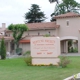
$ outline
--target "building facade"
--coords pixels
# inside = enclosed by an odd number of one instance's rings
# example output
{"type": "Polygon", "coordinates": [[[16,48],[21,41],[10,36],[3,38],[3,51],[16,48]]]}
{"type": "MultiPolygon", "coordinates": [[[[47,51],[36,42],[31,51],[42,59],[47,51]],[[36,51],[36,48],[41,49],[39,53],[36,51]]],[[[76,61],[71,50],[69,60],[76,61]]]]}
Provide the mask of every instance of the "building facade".
{"type": "Polygon", "coordinates": [[[12,43],[13,37],[11,36],[7,36],[6,33],[6,24],[4,23],[2,23],[2,26],[0,28],[0,42],[3,37],[5,41],[5,47],[6,45],[7,52],[9,52],[11,48],[10,47],[11,41],[12,43]]]}
{"type": "MultiPolygon", "coordinates": [[[[30,50],[30,38],[35,37],[41,37],[49,35],[49,36],[56,37],[56,36],[60,37],[61,53],[68,53],[70,48],[73,50],[74,49],[76,50],[77,48],[79,54],[80,52],[80,48],[79,50],[80,46],[80,15],[75,13],[70,12],[68,13],[56,16],[55,18],[56,20],[55,22],[51,22],[39,23],[31,23],[25,24],[28,26],[29,30],[30,31],[24,32],[24,33],[21,40],[20,41],[20,45],[19,47],[23,49],[23,53],[30,50]]],[[[10,47],[7,49],[7,50],[11,52],[13,52],[14,48],[13,40],[9,41],[11,42],[8,42],[6,46],[10,47]]],[[[12,32],[8,30],[5,30],[5,33],[7,37],[11,37],[12,39],[12,32]]]]}

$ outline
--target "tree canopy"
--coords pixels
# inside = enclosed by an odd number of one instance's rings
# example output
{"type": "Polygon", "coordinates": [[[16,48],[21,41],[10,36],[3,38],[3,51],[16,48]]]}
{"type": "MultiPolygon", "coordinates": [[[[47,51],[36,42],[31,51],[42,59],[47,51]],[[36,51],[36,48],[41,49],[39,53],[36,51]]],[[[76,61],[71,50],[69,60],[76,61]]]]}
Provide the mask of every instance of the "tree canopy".
{"type": "Polygon", "coordinates": [[[57,2],[58,4],[58,0],[49,0],[50,3],[57,2]]]}
{"type": "Polygon", "coordinates": [[[19,46],[19,42],[22,37],[23,33],[28,30],[28,26],[27,28],[26,24],[14,24],[16,25],[10,24],[8,27],[8,29],[12,31],[13,32],[13,36],[15,44],[16,44],[16,48],[20,47],[19,46]]]}
{"type": "MultiPolygon", "coordinates": [[[[74,0],[62,0],[62,2],[58,4],[56,4],[54,12],[51,14],[51,17],[56,16],[62,14],[64,14],[68,12],[72,12],[79,13],[80,5],[79,3],[74,0]]],[[[53,20],[52,19],[52,21],[53,21],[53,20]]]]}
{"type": "Polygon", "coordinates": [[[29,8],[29,12],[26,12],[25,16],[26,22],[27,23],[32,23],[41,22],[45,20],[46,18],[44,12],[41,11],[39,5],[35,4],[32,4],[30,10],[29,8]]]}

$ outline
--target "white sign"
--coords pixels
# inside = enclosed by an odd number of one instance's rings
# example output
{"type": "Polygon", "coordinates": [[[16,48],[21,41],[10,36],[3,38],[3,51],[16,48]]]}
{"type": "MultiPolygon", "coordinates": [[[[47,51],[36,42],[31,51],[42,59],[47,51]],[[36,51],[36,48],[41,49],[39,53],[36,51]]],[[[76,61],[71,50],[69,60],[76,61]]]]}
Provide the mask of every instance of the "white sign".
{"type": "Polygon", "coordinates": [[[55,37],[34,37],[36,38],[32,38],[31,41],[31,56],[34,57],[58,57],[60,54],[60,42],[59,38],[55,37]]]}
{"type": "Polygon", "coordinates": [[[31,43],[30,41],[31,45],[31,50],[32,62],[35,63],[41,63],[39,64],[44,63],[49,63],[47,64],[54,62],[55,64],[55,61],[59,61],[58,57],[60,54],[60,41],[59,37],[34,37],[32,38],[31,39],[31,43]],[[54,60],[54,61],[53,62],[53,60],[54,60]]]}

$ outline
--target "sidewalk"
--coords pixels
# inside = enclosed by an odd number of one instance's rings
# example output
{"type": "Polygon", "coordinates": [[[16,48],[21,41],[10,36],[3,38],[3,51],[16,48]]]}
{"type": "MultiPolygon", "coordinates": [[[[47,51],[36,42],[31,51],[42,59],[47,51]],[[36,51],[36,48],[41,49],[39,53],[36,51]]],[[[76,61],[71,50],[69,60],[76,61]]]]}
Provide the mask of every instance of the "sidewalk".
{"type": "Polygon", "coordinates": [[[13,58],[23,57],[23,55],[12,55],[5,57],[8,58],[10,59],[13,58]]]}
{"type": "Polygon", "coordinates": [[[61,56],[80,56],[80,53],[62,53],[61,56]]]}
{"type": "MultiPolygon", "coordinates": [[[[80,53],[63,53],[59,56],[80,56],[80,53]]],[[[23,55],[19,55],[15,54],[16,55],[11,55],[8,57],[7,55],[7,58],[14,58],[23,57],[23,55]]]]}

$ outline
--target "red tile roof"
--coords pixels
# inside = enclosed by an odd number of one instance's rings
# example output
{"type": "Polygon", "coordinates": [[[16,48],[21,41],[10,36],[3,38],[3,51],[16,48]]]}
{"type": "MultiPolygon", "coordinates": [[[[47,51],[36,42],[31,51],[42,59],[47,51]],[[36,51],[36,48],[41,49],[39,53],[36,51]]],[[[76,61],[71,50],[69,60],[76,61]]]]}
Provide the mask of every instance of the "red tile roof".
{"type": "Polygon", "coordinates": [[[55,19],[62,18],[74,17],[80,17],[80,14],[75,13],[71,12],[68,13],[59,15],[54,17],[55,19]]]}
{"type": "Polygon", "coordinates": [[[20,40],[19,43],[30,43],[30,40],[20,40]]]}
{"type": "Polygon", "coordinates": [[[44,29],[53,29],[59,27],[59,25],[56,25],[56,22],[47,22],[43,23],[27,23],[27,25],[29,29],[29,30],[33,30],[44,29]]]}
{"type": "MultiPolygon", "coordinates": [[[[34,30],[47,29],[52,29],[60,27],[60,25],[56,25],[56,22],[46,22],[42,23],[27,23],[26,25],[28,26],[29,30],[34,30]]],[[[5,32],[12,32],[10,30],[6,29],[5,32]]]]}
{"type": "Polygon", "coordinates": [[[6,28],[4,32],[11,32],[11,30],[9,30],[6,28]]]}

